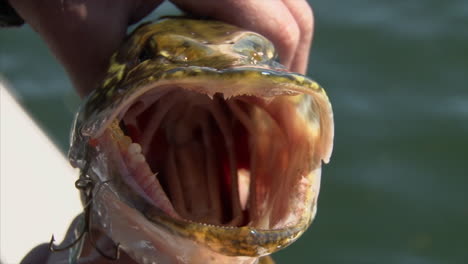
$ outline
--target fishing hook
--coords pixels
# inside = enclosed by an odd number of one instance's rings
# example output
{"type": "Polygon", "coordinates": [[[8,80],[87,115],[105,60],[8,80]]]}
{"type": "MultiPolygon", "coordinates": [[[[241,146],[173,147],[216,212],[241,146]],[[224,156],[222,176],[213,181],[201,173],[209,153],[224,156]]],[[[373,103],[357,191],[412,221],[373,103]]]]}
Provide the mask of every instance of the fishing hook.
{"type": "MultiPolygon", "coordinates": [[[[87,232],[89,235],[89,240],[91,244],[96,250],[100,255],[109,260],[118,260],[120,257],[120,242],[115,245],[116,250],[114,251],[116,252],[114,256],[110,256],[105,253],[96,244],[92,236],[90,231],[91,221],[91,203],[93,199],[93,195],[94,181],[86,173],[88,166],[87,166],[81,171],[79,179],[75,183],[75,187],[83,193],[84,197],[84,225],[82,230],[78,236],[74,241],[67,245],[63,247],[59,247],[54,244],[55,239],[53,234],[49,243],[49,250],[52,252],[58,252],[70,249],[83,239],[84,236],[87,232]]],[[[103,182],[97,186],[97,193],[102,186],[110,181],[110,180],[103,182]]]]}

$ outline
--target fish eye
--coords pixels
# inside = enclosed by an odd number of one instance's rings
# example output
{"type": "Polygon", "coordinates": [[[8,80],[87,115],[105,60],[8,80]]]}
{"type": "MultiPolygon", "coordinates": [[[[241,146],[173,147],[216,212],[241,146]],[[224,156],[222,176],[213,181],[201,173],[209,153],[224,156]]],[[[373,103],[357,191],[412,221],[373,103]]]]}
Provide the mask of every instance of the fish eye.
{"type": "Polygon", "coordinates": [[[138,63],[141,63],[147,60],[149,60],[153,58],[154,57],[154,53],[153,50],[150,45],[145,45],[143,49],[141,50],[139,55],[138,58],[138,63]]]}
{"type": "Polygon", "coordinates": [[[265,61],[275,59],[275,55],[276,53],[273,46],[270,41],[256,34],[248,34],[237,41],[233,46],[233,50],[237,53],[242,54],[257,61],[265,61]]]}

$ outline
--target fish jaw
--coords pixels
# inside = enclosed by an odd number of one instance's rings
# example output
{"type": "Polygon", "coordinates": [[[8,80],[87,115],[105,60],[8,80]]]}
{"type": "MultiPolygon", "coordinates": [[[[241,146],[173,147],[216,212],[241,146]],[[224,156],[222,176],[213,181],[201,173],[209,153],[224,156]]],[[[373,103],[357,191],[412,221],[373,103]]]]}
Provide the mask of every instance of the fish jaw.
{"type": "MultiPolygon", "coordinates": [[[[98,223],[96,227],[103,231],[111,237],[113,241],[119,241],[119,247],[138,263],[161,263],[206,264],[210,263],[243,264],[258,263],[258,256],[232,256],[221,253],[223,251],[212,250],[204,246],[200,246],[200,242],[206,242],[174,234],[167,226],[151,224],[147,220],[140,212],[122,202],[121,197],[118,197],[112,187],[107,186],[103,186],[97,195],[93,204],[95,207],[93,214],[100,215],[101,219],[98,223]]],[[[301,230],[292,242],[306,230],[301,230]]],[[[215,245],[219,247],[220,243],[215,245]]],[[[197,230],[201,232],[205,230],[197,230]]]]}
{"type": "MultiPolygon", "coordinates": [[[[88,148],[96,155],[92,162],[91,167],[102,187],[98,188],[94,197],[107,197],[101,202],[96,198],[94,209],[100,217],[101,228],[130,255],[162,258],[177,258],[204,255],[208,259],[223,259],[222,263],[240,263],[250,263],[251,259],[270,254],[294,242],[307,228],[315,216],[320,183],[320,173],[321,161],[326,158],[325,153],[320,152],[319,136],[320,120],[311,116],[307,107],[317,107],[321,103],[311,103],[312,97],[308,95],[279,95],[266,100],[254,96],[244,97],[240,96],[238,100],[255,106],[249,114],[254,121],[252,127],[252,142],[256,142],[257,147],[253,148],[251,154],[256,160],[258,175],[265,175],[257,179],[257,186],[269,186],[266,170],[272,170],[269,158],[264,158],[272,149],[268,148],[280,143],[271,142],[266,139],[286,137],[291,139],[280,144],[287,153],[300,152],[291,159],[290,168],[302,171],[296,174],[285,165],[280,168],[287,176],[276,178],[276,191],[262,192],[263,187],[252,192],[255,196],[250,197],[251,217],[244,226],[224,226],[188,221],[175,211],[164,192],[155,199],[141,199],[142,195],[137,194],[138,184],[129,181],[136,172],[132,172],[128,161],[122,161],[126,157],[131,141],[119,128],[118,119],[106,127],[101,136],[96,138],[97,145],[88,144],[88,148]],[[292,196],[285,198],[288,202],[278,206],[271,206],[279,203],[273,193],[292,193],[292,196]],[[107,188],[113,188],[112,195],[103,196],[107,188]],[[286,185],[286,181],[294,178],[297,183],[286,185]],[[266,111],[270,117],[269,121],[263,120],[266,111]],[[172,244],[164,242],[169,238],[177,243],[172,244]],[[292,188],[282,190],[281,184],[292,188]],[[284,127],[276,130],[269,125],[284,127]],[[143,244],[135,244],[135,241],[147,241],[143,244]]],[[[225,101],[221,98],[210,98],[204,93],[183,90],[179,84],[172,89],[186,97],[193,93],[205,98],[203,102],[225,101]]],[[[164,96],[146,94],[140,98],[156,98],[164,102],[164,96]]],[[[172,93],[155,87],[147,93],[162,91],[164,95],[172,93]]],[[[129,104],[136,105],[137,98],[129,104]]],[[[121,120],[127,120],[124,113],[121,120]]],[[[235,96],[228,100],[237,100],[235,96]]],[[[189,102],[184,102],[188,108],[189,102]]]]}
{"type": "Polygon", "coordinates": [[[228,256],[209,249],[203,246],[200,246],[199,242],[191,239],[174,234],[171,230],[155,224],[148,222],[147,218],[138,211],[122,201],[122,197],[118,196],[111,186],[104,184],[95,197],[93,214],[100,216],[100,221],[96,223],[96,227],[102,230],[114,241],[118,241],[119,247],[138,263],[165,263],[196,264],[222,263],[231,264],[249,264],[257,263],[258,257],[240,256],[228,256]]]}
{"type": "MultiPolygon", "coordinates": [[[[136,204],[132,195],[125,191],[112,180],[109,175],[116,176],[116,168],[109,168],[103,165],[103,161],[114,158],[104,153],[100,153],[90,165],[93,169],[90,173],[92,177],[99,180],[98,187],[94,189],[93,214],[98,220],[95,227],[105,232],[113,241],[118,242],[120,248],[124,251],[138,263],[231,263],[235,264],[248,263],[257,263],[258,257],[267,255],[289,245],[303,234],[315,216],[317,207],[315,200],[311,206],[310,214],[300,222],[293,226],[275,230],[259,230],[249,227],[234,228],[208,225],[178,220],[170,217],[161,210],[145,203],[136,204]]],[[[320,183],[320,167],[310,173],[309,177],[315,180],[312,186],[306,184],[301,187],[313,191],[308,194],[317,199],[320,183]]],[[[122,173],[122,169],[117,170],[122,173]]]]}

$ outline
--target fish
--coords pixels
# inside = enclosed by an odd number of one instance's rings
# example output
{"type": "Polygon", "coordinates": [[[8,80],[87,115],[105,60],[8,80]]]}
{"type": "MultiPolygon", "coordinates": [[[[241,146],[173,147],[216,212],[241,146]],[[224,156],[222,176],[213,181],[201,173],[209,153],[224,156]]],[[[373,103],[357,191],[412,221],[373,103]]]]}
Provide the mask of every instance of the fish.
{"type": "MultiPolygon", "coordinates": [[[[325,90],[315,81],[301,74],[291,72],[281,64],[273,44],[260,34],[218,21],[177,17],[161,19],[141,25],[128,35],[121,46],[111,57],[107,73],[101,84],[85,99],[75,117],[68,156],[72,166],[80,169],[80,177],[76,185],[82,192],[82,199],[86,209],[80,229],[99,230],[136,263],[274,263],[269,255],[292,244],[306,231],[316,215],[322,163],[328,163],[332,152],[334,127],[332,107],[325,90]]],[[[83,243],[76,243],[69,258],[76,262],[82,257],[83,243]]]]}

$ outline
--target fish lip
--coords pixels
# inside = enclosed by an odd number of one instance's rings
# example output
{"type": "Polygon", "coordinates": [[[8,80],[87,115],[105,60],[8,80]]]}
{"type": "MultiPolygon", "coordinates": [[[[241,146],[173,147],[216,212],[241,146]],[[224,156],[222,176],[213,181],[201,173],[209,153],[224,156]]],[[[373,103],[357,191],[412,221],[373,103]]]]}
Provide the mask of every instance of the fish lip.
{"type": "MultiPolygon", "coordinates": [[[[215,80],[221,84],[232,81],[233,78],[222,78],[227,76],[238,77],[246,73],[256,74],[259,78],[255,80],[266,85],[275,86],[279,89],[260,89],[247,92],[243,91],[224,95],[228,97],[242,95],[250,95],[260,97],[271,97],[281,95],[306,94],[313,96],[317,94],[328,99],[326,92],[318,83],[308,77],[301,74],[288,71],[280,67],[272,68],[268,65],[260,64],[254,66],[247,66],[243,65],[220,69],[212,67],[192,66],[182,66],[140,77],[128,83],[118,84],[120,88],[110,87],[118,90],[113,98],[108,98],[105,92],[109,87],[105,87],[105,83],[97,89],[93,90],[87,97],[76,114],[72,128],[70,148],[68,154],[68,158],[73,167],[82,168],[86,167],[86,153],[84,149],[90,139],[99,137],[112,120],[116,117],[121,110],[123,105],[130,103],[143,94],[159,85],[178,85],[193,81],[200,83],[210,81],[209,78],[220,77],[215,80]],[[183,73],[196,73],[188,79],[183,73]],[[129,92],[133,86],[138,90],[129,92]]],[[[243,78],[247,86],[252,85],[247,78],[243,78]]],[[[328,162],[331,152],[331,148],[324,161],[328,162]]],[[[211,96],[216,92],[221,93],[229,91],[212,91],[211,96]]],[[[243,84],[239,83],[237,87],[243,84]]]]}
{"type": "Polygon", "coordinates": [[[316,211],[316,206],[314,206],[312,213],[303,218],[295,226],[289,226],[279,229],[260,229],[249,226],[242,226],[238,227],[230,226],[220,226],[200,223],[191,221],[184,219],[175,219],[163,212],[159,208],[155,211],[143,213],[144,217],[153,225],[164,228],[168,231],[176,234],[180,236],[192,239],[204,245],[214,251],[229,256],[237,256],[260,257],[273,253],[288,246],[297,240],[307,229],[314,219],[316,211]]]}
{"type": "MultiPolygon", "coordinates": [[[[123,106],[130,103],[146,92],[154,88],[157,84],[161,85],[179,85],[183,87],[185,84],[203,86],[203,82],[212,82],[222,84],[228,83],[227,87],[234,86],[238,88],[242,86],[247,87],[252,87],[252,85],[260,85],[262,89],[253,89],[221,90],[222,85],[213,85],[219,90],[207,90],[193,89],[193,91],[200,92],[212,96],[216,93],[221,93],[226,98],[243,95],[248,95],[260,97],[272,97],[280,95],[292,95],[301,93],[308,94],[321,93],[326,96],[324,89],[316,82],[304,75],[287,71],[283,69],[272,69],[267,66],[258,65],[256,66],[235,66],[223,69],[219,69],[211,67],[191,66],[185,66],[173,68],[165,71],[142,77],[131,82],[124,84],[118,89],[116,97],[117,101],[113,100],[107,100],[108,103],[98,108],[84,109],[87,113],[89,121],[84,121],[80,126],[80,134],[85,137],[94,138],[98,137],[112,120],[121,112],[123,106]],[[110,107],[115,108],[110,114],[106,109],[110,107]],[[136,86],[137,92],[132,90],[136,86]],[[117,97],[123,98],[120,101],[117,97]],[[130,90],[134,94],[129,94],[130,90]]],[[[92,103],[93,98],[97,97],[101,89],[96,89],[88,96],[86,100],[92,103]]]]}
{"type": "MultiPolygon", "coordinates": [[[[306,230],[312,221],[314,215],[294,226],[288,227],[281,230],[261,230],[245,226],[240,228],[222,227],[172,219],[163,212],[154,211],[150,211],[143,213],[126,203],[117,196],[116,191],[110,182],[104,185],[99,191],[95,193],[95,203],[100,205],[95,208],[97,214],[102,214],[106,222],[100,224],[109,234],[112,239],[115,235],[119,235],[120,232],[113,228],[112,215],[119,214],[122,209],[125,211],[131,210],[135,217],[128,218],[126,213],[119,221],[130,221],[135,230],[144,230],[149,231],[154,228],[176,236],[178,241],[182,238],[185,240],[191,240],[193,243],[198,244],[216,254],[220,254],[231,257],[259,257],[271,254],[288,246],[298,239],[306,230]],[[139,218],[145,219],[145,226],[136,228],[135,225],[139,218]],[[197,228],[198,232],[184,232],[184,230],[192,230],[197,228]],[[115,212],[116,208],[120,212],[115,212]],[[113,198],[115,201],[108,200],[113,198]]],[[[138,245],[131,242],[131,245],[125,242],[121,244],[127,253],[132,253],[138,245]]],[[[143,241],[149,243],[150,239],[145,237],[143,241]]],[[[119,245],[121,240],[117,239],[119,245]]]]}

